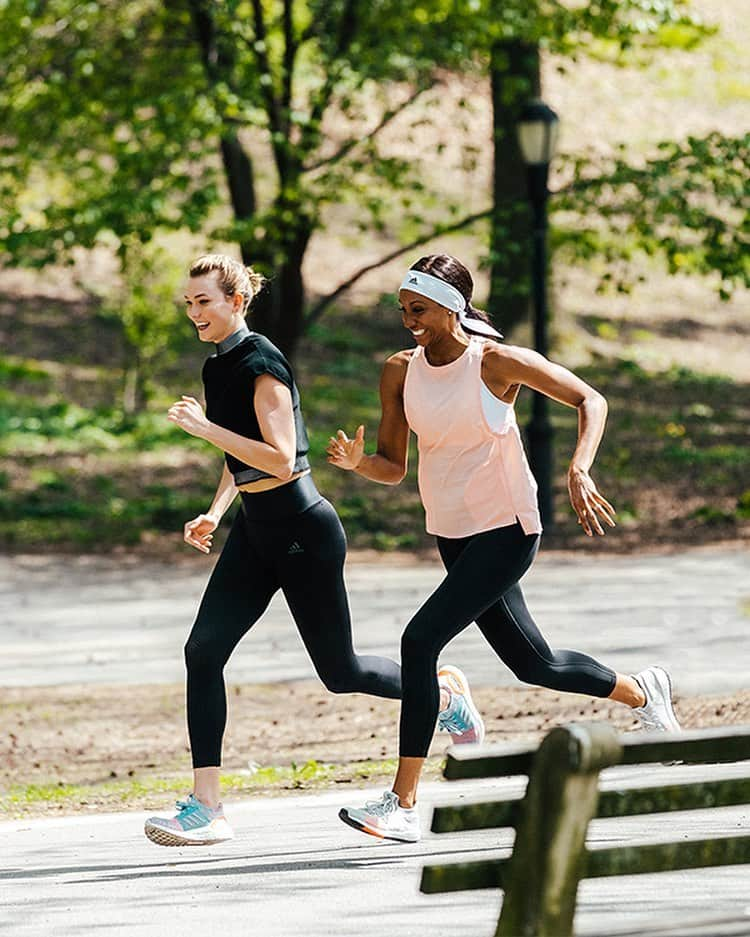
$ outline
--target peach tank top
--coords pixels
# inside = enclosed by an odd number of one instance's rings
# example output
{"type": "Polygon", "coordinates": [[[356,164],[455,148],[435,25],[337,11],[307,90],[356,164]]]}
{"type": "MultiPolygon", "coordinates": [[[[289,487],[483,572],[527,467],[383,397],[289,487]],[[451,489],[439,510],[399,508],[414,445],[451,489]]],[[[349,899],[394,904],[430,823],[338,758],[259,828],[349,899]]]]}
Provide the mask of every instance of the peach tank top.
{"type": "Polygon", "coordinates": [[[481,369],[484,340],[472,338],[464,354],[445,366],[432,366],[427,361],[422,346],[416,348],[408,364],[404,387],[404,405],[407,422],[418,438],[419,462],[418,476],[420,495],[426,511],[426,528],[429,533],[449,538],[459,538],[519,522],[526,534],[540,533],[542,529],[537,502],[537,485],[528,465],[512,405],[505,404],[504,419],[491,427],[483,409],[481,369]]]}

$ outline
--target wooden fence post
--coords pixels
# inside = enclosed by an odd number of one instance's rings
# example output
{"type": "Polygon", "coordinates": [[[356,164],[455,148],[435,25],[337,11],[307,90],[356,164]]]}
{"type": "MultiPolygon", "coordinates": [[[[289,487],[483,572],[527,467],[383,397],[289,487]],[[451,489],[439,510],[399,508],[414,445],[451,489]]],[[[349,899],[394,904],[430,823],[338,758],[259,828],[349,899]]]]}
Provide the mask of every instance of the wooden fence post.
{"type": "Polygon", "coordinates": [[[584,844],[588,825],[597,808],[599,769],[620,762],[622,748],[614,728],[602,723],[578,723],[554,729],[545,737],[536,754],[516,835],[496,937],[568,937],[572,934],[577,888],[585,870],[584,844]]]}

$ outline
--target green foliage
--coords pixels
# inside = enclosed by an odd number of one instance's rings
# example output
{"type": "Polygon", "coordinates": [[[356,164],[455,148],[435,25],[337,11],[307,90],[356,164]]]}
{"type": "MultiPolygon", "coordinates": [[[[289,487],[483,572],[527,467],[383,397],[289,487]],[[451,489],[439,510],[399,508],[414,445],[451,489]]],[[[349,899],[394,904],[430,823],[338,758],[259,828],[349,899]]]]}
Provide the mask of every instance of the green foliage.
{"type": "Polygon", "coordinates": [[[670,273],[716,274],[720,299],[729,299],[736,287],[750,287],[750,134],[732,139],[714,131],[703,138],[689,137],[685,143],[663,142],[658,147],[659,153],[635,168],[621,155],[600,166],[582,157],[571,161],[575,180],[554,198],[554,210],[572,213],[572,223],[556,233],[557,244],[581,258],[601,255],[611,268],[603,274],[602,282],[627,292],[632,281],[631,262],[636,251],[665,257],[670,273]]]}
{"type": "MultiPolygon", "coordinates": [[[[0,95],[0,197],[10,207],[0,225],[0,246],[12,262],[38,265],[71,259],[74,248],[105,244],[126,253],[134,239],[146,244],[156,231],[187,228],[212,239],[237,241],[244,256],[274,277],[267,302],[258,305],[259,326],[290,351],[304,326],[302,259],[327,203],[351,206],[360,229],[427,239],[438,225],[459,218],[461,198],[436,197],[425,182],[427,159],[433,174],[442,148],[406,161],[381,146],[381,132],[421,96],[442,107],[441,76],[450,69],[483,73],[496,42],[515,39],[572,57],[592,48],[594,40],[612,44],[621,52],[637,45],[690,45],[703,31],[681,0],[601,0],[597,4],[479,0],[377,0],[273,0],[182,0],[164,5],[151,0],[80,3],[76,0],[4,0],[0,55],[8,65],[0,95]]],[[[468,101],[454,115],[455,132],[470,137],[468,101]]],[[[470,163],[477,142],[468,143],[463,157],[470,163]]]]}
{"type": "Polygon", "coordinates": [[[703,375],[678,366],[656,374],[645,370],[637,362],[625,360],[616,363],[607,361],[577,372],[605,393],[610,403],[609,427],[597,463],[597,472],[603,478],[613,479],[619,494],[614,500],[631,505],[633,516],[641,517],[639,502],[650,487],[668,486],[673,492],[672,497],[705,500],[698,508],[675,510],[677,516],[714,524],[721,520],[729,523],[742,519],[741,504],[737,495],[750,468],[750,452],[743,428],[743,413],[747,398],[747,389],[719,376],[703,375]]]}
{"type": "MultiPolygon", "coordinates": [[[[170,376],[162,371],[158,395],[145,410],[128,418],[119,408],[92,405],[85,384],[74,398],[56,392],[66,368],[30,383],[23,376],[40,370],[22,359],[0,360],[0,372],[17,375],[13,388],[0,387],[0,536],[7,548],[49,548],[94,550],[170,537],[178,551],[181,525],[208,505],[220,472],[220,457],[214,448],[180,431],[165,419],[165,406],[187,382],[196,362],[187,357],[170,376]]],[[[664,538],[679,539],[679,529],[699,526],[716,537],[747,518],[750,504],[746,481],[750,467],[745,420],[750,401],[747,386],[677,366],[655,374],[633,359],[602,359],[578,373],[605,394],[609,402],[608,428],[595,466],[595,479],[616,506],[622,533],[654,530],[653,499],[657,491],[660,504],[668,504],[674,521],[662,530],[664,538]]],[[[366,424],[368,452],[372,450],[379,413],[378,380],[384,358],[402,345],[401,329],[396,311],[385,307],[337,314],[318,324],[304,347],[297,371],[317,484],[339,509],[351,545],[385,550],[425,548],[429,543],[416,487],[416,453],[411,445],[408,478],[398,487],[376,485],[327,465],[325,451],[329,435],[341,426],[351,433],[360,422],[366,424]]],[[[556,406],[551,409],[555,428],[556,506],[560,522],[558,535],[568,547],[576,544],[576,525],[570,518],[562,477],[575,437],[576,411],[556,406]]],[[[520,427],[528,424],[530,394],[522,392],[517,409],[520,427]]],[[[600,335],[607,320],[589,315],[583,323],[600,335]]]]}
{"type": "MultiPolygon", "coordinates": [[[[449,34],[449,48],[459,53],[464,62],[487,54],[494,43],[520,39],[531,44],[540,44],[556,52],[571,56],[589,52],[593,42],[609,42],[620,52],[638,46],[675,42],[678,34],[683,43],[698,41],[708,32],[684,0],[604,0],[594,3],[571,4],[554,0],[510,0],[501,4],[493,0],[442,0],[437,3],[422,2],[411,8],[413,18],[425,28],[435,28],[449,34]]],[[[372,4],[372,8],[379,11],[380,4],[372,4]]]]}
{"type": "Polygon", "coordinates": [[[750,519],[750,488],[740,495],[737,502],[736,512],[738,517],[744,519],[750,519]]]}
{"type": "MultiPolygon", "coordinates": [[[[152,776],[147,774],[120,779],[112,772],[106,781],[72,784],[61,780],[29,784],[14,784],[0,792],[0,816],[15,817],[31,815],[41,807],[53,805],[59,809],[73,812],[81,807],[105,806],[114,809],[137,806],[146,798],[152,799],[156,795],[166,798],[180,798],[191,781],[186,774],[179,772],[152,776]]],[[[392,777],[397,765],[397,758],[374,761],[361,761],[338,764],[326,764],[311,760],[302,765],[251,765],[248,770],[223,772],[220,779],[223,792],[235,796],[260,792],[325,788],[337,783],[382,780],[392,777]]],[[[431,758],[426,761],[425,772],[435,777],[442,768],[442,759],[431,758]]]]}
{"type": "Polygon", "coordinates": [[[38,385],[46,381],[49,377],[48,372],[32,361],[27,362],[0,358],[0,382],[5,385],[22,381],[30,381],[38,385]]]}
{"type": "Polygon", "coordinates": [[[43,454],[55,455],[84,448],[96,455],[112,451],[125,452],[144,452],[161,445],[172,445],[179,441],[191,448],[206,451],[207,444],[186,435],[167,421],[162,413],[146,412],[130,418],[116,408],[103,407],[89,408],[62,399],[47,403],[7,391],[0,391],[0,455],[17,456],[43,454]]]}
{"type": "Polygon", "coordinates": [[[204,453],[210,448],[201,441],[187,436],[167,421],[162,412],[142,412],[130,418],[119,409],[83,406],[51,395],[47,400],[27,395],[22,388],[18,391],[0,390],[0,455],[12,469],[4,473],[0,490],[0,535],[7,547],[59,546],[93,550],[105,544],[138,543],[147,531],[178,531],[186,519],[199,513],[210,496],[212,478],[197,481],[185,490],[169,480],[174,470],[149,472],[149,483],[144,483],[137,461],[152,452],[158,461],[178,446],[185,455],[204,453]]]}
{"type": "Polygon", "coordinates": [[[122,282],[104,293],[100,316],[120,324],[126,363],[123,393],[123,410],[128,415],[142,410],[154,393],[153,374],[157,360],[163,369],[175,360],[176,354],[172,339],[178,315],[175,299],[182,272],[165,251],[151,244],[144,244],[138,236],[126,236],[121,243],[120,254],[122,269],[122,282]]]}
{"type": "Polygon", "coordinates": [[[185,41],[188,16],[175,5],[145,1],[80,3],[75,0],[54,0],[48,3],[8,0],[3,4],[0,55],[7,66],[0,96],[0,117],[4,130],[0,146],[0,197],[8,208],[0,222],[0,245],[14,261],[38,266],[71,258],[73,247],[92,247],[102,242],[117,247],[123,238],[134,234],[147,241],[157,227],[199,229],[209,206],[217,200],[216,180],[211,159],[218,116],[201,83],[202,75],[196,54],[185,41]]]}
{"type": "Polygon", "coordinates": [[[735,519],[734,512],[728,511],[706,503],[691,513],[691,518],[708,525],[720,525],[730,523],[735,519]]]}

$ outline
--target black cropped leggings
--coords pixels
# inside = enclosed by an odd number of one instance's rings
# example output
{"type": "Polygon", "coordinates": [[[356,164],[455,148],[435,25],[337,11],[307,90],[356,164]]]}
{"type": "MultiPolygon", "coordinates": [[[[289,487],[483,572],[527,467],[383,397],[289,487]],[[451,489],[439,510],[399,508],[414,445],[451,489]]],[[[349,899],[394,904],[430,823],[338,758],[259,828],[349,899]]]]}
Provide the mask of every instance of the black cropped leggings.
{"type": "Polygon", "coordinates": [[[531,564],[538,548],[539,534],[526,535],[518,523],[464,538],[454,539],[438,538],[438,547],[448,575],[412,618],[403,634],[401,648],[403,695],[400,728],[400,754],[405,757],[426,757],[440,705],[436,672],[438,656],[447,643],[475,621],[495,652],[520,680],[531,684],[600,697],[609,696],[615,686],[616,673],[585,654],[571,650],[552,650],[536,626],[525,604],[519,581],[531,564]]]}
{"type": "Polygon", "coordinates": [[[335,509],[317,491],[309,475],[289,484],[265,493],[243,495],[243,502],[204,593],[193,629],[185,647],[188,725],[194,767],[219,766],[226,719],[226,696],[223,669],[236,645],[262,615],[274,594],[281,588],[316,671],[327,688],[334,693],[360,692],[387,698],[401,698],[400,666],[384,657],[356,655],[353,649],[349,606],[343,576],[347,540],[335,509]]]}

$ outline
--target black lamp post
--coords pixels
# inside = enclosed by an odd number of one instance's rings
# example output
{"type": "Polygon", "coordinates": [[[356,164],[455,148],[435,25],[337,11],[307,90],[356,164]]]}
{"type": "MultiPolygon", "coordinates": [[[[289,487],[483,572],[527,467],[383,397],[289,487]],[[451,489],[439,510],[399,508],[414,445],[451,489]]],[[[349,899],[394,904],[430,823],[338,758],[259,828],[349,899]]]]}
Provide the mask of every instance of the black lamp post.
{"type": "MultiPolygon", "coordinates": [[[[558,115],[542,101],[536,98],[523,107],[518,124],[518,139],[523,158],[527,168],[528,194],[532,209],[533,230],[532,284],[534,307],[534,336],[536,350],[545,357],[548,353],[548,317],[546,293],[546,250],[547,218],[546,205],[549,192],[547,185],[549,164],[554,154],[559,124],[558,115]]],[[[549,529],[554,525],[552,481],[553,477],[552,439],[553,433],[549,418],[548,397],[534,391],[532,403],[532,417],[527,429],[530,465],[539,487],[539,507],[543,525],[549,529]]]]}

